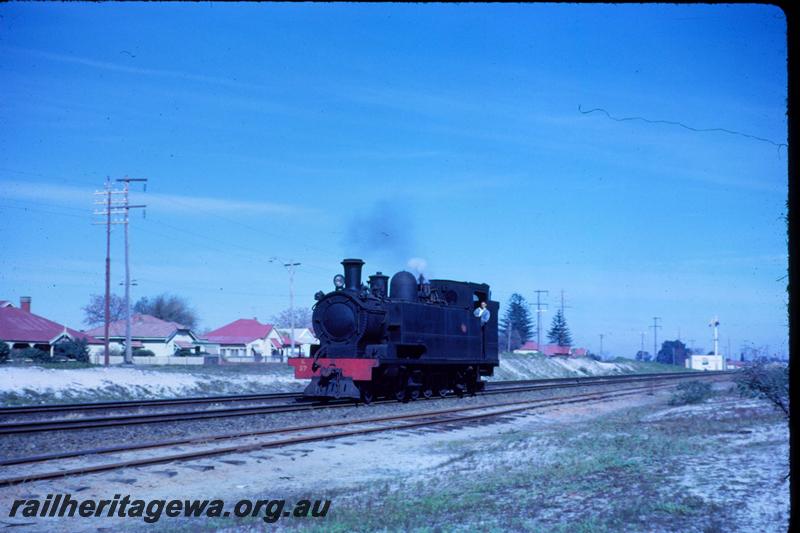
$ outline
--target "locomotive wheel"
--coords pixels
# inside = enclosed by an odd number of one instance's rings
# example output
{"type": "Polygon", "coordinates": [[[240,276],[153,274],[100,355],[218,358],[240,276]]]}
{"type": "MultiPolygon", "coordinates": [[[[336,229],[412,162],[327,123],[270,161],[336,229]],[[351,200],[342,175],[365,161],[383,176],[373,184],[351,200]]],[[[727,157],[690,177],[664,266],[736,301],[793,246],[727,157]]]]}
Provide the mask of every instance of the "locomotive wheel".
{"type": "Polygon", "coordinates": [[[423,391],[423,394],[424,398],[429,399],[433,396],[433,392],[432,390],[428,388],[423,391]]]}
{"type": "Polygon", "coordinates": [[[372,390],[368,387],[364,387],[361,391],[361,400],[363,403],[367,405],[371,404],[374,398],[372,390]]]}
{"type": "Polygon", "coordinates": [[[398,388],[395,392],[395,396],[396,400],[401,402],[405,402],[407,401],[407,397],[406,390],[403,388],[398,388]]]}
{"type": "Polygon", "coordinates": [[[455,392],[458,397],[459,398],[463,398],[464,394],[464,385],[462,384],[457,384],[455,387],[455,392]]]}
{"type": "Polygon", "coordinates": [[[410,398],[415,401],[418,400],[419,396],[420,396],[420,392],[418,388],[412,388],[410,392],[410,398]]]}
{"type": "Polygon", "coordinates": [[[449,389],[445,388],[441,388],[440,390],[439,388],[438,394],[440,398],[446,398],[450,392],[449,389]]]}

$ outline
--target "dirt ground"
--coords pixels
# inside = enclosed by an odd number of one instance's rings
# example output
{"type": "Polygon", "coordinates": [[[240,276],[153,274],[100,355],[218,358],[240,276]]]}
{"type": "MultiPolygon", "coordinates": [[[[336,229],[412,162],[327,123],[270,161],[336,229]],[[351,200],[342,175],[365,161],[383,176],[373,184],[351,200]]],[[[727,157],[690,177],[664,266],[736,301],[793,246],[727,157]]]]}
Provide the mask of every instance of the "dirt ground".
{"type": "Polygon", "coordinates": [[[165,530],[172,531],[251,531],[296,529],[318,531],[670,531],[786,531],[789,510],[788,459],[788,428],[784,418],[766,402],[739,398],[720,382],[714,397],[701,404],[674,407],[668,404],[672,392],[664,391],[598,403],[556,407],[436,429],[409,429],[187,462],[0,488],[1,524],[29,531],[165,530]],[[75,498],[109,499],[118,494],[144,499],[224,499],[227,509],[240,499],[330,499],[330,510],[325,518],[283,518],[270,525],[256,518],[161,518],[157,524],[144,524],[141,518],[78,518],[46,519],[7,516],[14,499],[42,497],[58,493],[70,493],[75,498]]]}

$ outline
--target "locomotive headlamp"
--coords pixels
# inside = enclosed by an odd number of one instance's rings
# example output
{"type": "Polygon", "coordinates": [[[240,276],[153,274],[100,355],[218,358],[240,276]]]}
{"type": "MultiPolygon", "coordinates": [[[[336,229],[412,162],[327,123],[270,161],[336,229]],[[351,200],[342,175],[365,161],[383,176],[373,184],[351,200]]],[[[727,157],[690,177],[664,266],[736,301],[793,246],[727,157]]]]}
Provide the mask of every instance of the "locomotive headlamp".
{"type": "Polygon", "coordinates": [[[334,276],[333,280],[334,284],[337,289],[341,289],[345,284],[345,280],[343,275],[342,274],[338,274],[334,276]]]}

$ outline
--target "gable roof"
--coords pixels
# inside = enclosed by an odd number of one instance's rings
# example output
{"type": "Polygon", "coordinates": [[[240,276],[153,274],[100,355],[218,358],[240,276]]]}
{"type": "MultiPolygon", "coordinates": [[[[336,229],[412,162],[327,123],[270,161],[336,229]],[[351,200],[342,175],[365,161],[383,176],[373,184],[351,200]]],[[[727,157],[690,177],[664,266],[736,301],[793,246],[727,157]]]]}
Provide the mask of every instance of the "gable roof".
{"type": "MultiPolygon", "coordinates": [[[[306,344],[313,344],[318,342],[318,340],[313,334],[309,328],[294,328],[294,335],[295,345],[306,344]]],[[[291,335],[292,331],[291,328],[276,328],[276,331],[279,335],[284,345],[287,346],[291,345],[291,335]]]]}
{"type": "Polygon", "coordinates": [[[9,305],[10,306],[0,306],[0,339],[8,342],[12,341],[40,343],[48,343],[56,339],[66,331],[72,339],[84,339],[93,344],[98,342],[85,334],[40,316],[9,305]]]}
{"type": "Polygon", "coordinates": [[[554,355],[569,355],[570,351],[570,346],[564,346],[552,344],[544,345],[544,354],[549,356],[554,355]]]}
{"type": "MultiPolygon", "coordinates": [[[[189,330],[188,327],[175,322],[165,321],[150,315],[142,314],[135,314],[131,316],[131,336],[138,338],[162,338],[167,339],[171,337],[179,330],[189,330]]],[[[123,319],[109,323],[109,337],[124,337],[126,334],[126,321],[123,319]]],[[[98,338],[103,338],[105,334],[104,330],[104,326],[100,326],[87,331],[86,334],[98,338]]]]}
{"type": "Polygon", "coordinates": [[[255,319],[239,319],[226,325],[205,334],[202,339],[221,344],[246,344],[258,339],[266,338],[272,330],[273,326],[269,324],[263,324],[255,319]]]}
{"type": "Polygon", "coordinates": [[[528,341],[523,344],[518,350],[535,351],[539,351],[539,349],[538,344],[534,341],[528,341]]]}

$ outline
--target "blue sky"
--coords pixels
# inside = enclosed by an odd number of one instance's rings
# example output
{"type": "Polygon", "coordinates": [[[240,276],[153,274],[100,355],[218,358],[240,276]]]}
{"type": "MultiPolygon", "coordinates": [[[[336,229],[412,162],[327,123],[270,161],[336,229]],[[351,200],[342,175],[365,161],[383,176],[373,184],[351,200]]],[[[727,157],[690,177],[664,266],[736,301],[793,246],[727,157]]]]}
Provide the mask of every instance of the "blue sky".
{"type": "MultiPolygon", "coordinates": [[[[643,332],[652,351],[652,316],[663,317],[659,339],[678,337],[710,349],[709,318],[719,314],[722,340],[736,350],[746,341],[787,353],[786,282],[787,250],[784,220],[788,172],[786,144],[786,28],[782,11],[772,6],[635,5],[191,4],[2,4],[0,13],[0,299],[31,295],[35,312],[79,327],[88,294],[103,292],[104,228],[92,225],[93,195],[107,177],[148,177],[148,192],[135,192],[134,201],[148,204],[146,219],[137,213],[131,223],[133,298],[168,291],[188,297],[207,328],[241,317],[267,318],[288,305],[288,277],[280,261],[302,261],[296,277],[297,304],[311,306],[315,291],[328,288],[343,256],[363,257],[368,271],[395,272],[420,257],[429,276],[488,282],[501,304],[515,291],[535,301],[535,289],[548,289],[551,312],[565,290],[568,320],[576,343],[597,350],[601,333],[608,355],[634,355],[643,332]],[[723,128],[767,139],[772,143],[723,132],[694,132],[675,125],[620,122],[578,108],[603,108],[614,116],[676,121],[697,128],[723,128]]],[[[112,283],[123,280],[121,230],[113,234],[112,283]]]]}

